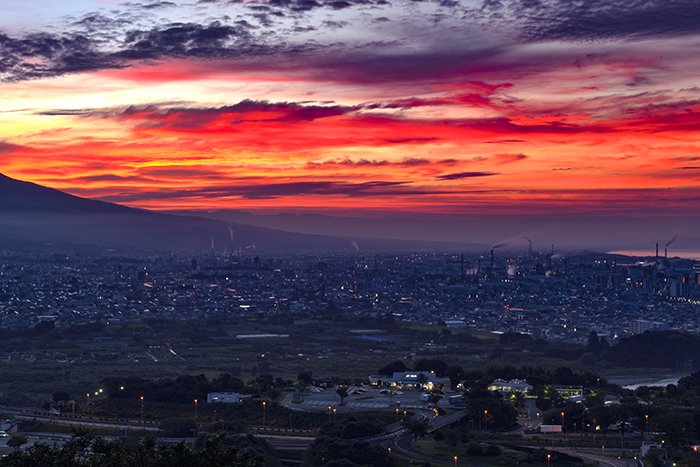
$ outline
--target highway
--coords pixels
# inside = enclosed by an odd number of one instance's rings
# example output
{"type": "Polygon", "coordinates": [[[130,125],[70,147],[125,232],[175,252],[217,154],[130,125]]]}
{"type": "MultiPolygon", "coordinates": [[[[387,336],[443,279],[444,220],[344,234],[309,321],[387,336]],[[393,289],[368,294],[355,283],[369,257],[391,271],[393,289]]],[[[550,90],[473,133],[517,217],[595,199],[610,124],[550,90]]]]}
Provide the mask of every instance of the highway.
{"type": "MultiPolygon", "coordinates": [[[[13,417],[18,420],[96,428],[111,429],[120,432],[129,430],[159,432],[157,422],[128,419],[105,419],[77,414],[56,414],[43,410],[18,407],[0,406],[0,413],[13,417]]],[[[439,463],[445,461],[412,448],[410,435],[399,421],[387,426],[384,433],[361,440],[390,449],[393,454],[405,458],[424,462],[439,463]]],[[[255,436],[265,440],[273,447],[281,451],[304,451],[315,441],[315,435],[301,436],[297,434],[284,434],[254,433],[255,436]]],[[[419,411],[414,414],[414,419],[428,420],[427,432],[431,433],[457,422],[467,415],[463,410],[448,415],[438,416],[429,411],[419,411]]],[[[607,457],[597,453],[581,452],[572,448],[558,447],[551,451],[557,451],[594,461],[605,467],[628,467],[630,460],[607,457]]],[[[62,443],[70,439],[70,435],[50,433],[34,433],[29,435],[30,445],[39,442],[62,443]]],[[[159,438],[158,443],[192,443],[192,438],[159,438]]],[[[117,437],[107,435],[105,439],[114,439],[117,437]]],[[[515,445],[521,443],[506,443],[515,445]]]]}
{"type": "Polygon", "coordinates": [[[27,421],[31,421],[87,427],[126,430],[150,431],[155,432],[160,431],[156,422],[135,420],[131,419],[105,419],[77,414],[55,414],[47,411],[36,409],[18,407],[0,406],[0,413],[14,417],[18,420],[27,421]]]}

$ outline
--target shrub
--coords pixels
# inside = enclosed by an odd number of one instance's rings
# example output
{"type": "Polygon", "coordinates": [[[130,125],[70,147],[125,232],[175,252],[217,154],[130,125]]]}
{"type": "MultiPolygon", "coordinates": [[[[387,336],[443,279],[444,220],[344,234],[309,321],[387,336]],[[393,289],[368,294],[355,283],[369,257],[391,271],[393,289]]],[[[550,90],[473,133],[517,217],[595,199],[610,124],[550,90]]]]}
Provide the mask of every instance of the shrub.
{"type": "Polygon", "coordinates": [[[483,449],[480,443],[476,442],[477,441],[473,441],[468,444],[467,449],[467,453],[471,456],[482,456],[483,454],[483,449]]]}

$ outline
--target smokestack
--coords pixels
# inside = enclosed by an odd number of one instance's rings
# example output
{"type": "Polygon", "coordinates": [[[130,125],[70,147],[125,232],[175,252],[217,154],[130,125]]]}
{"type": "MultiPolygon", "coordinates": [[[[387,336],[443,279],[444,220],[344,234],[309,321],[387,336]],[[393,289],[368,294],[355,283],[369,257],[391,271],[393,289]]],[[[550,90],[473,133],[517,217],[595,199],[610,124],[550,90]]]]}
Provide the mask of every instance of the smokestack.
{"type": "Polygon", "coordinates": [[[490,252],[490,266],[492,273],[495,269],[495,264],[494,253],[494,249],[491,249],[490,252]]]}
{"type": "Polygon", "coordinates": [[[464,275],[464,254],[461,254],[460,259],[460,277],[463,277],[464,275]]]}
{"type": "Polygon", "coordinates": [[[664,248],[664,258],[667,259],[668,255],[668,248],[664,248]]]}
{"type": "Polygon", "coordinates": [[[660,258],[659,257],[659,244],[657,241],[656,246],[656,259],[660,258]]]}

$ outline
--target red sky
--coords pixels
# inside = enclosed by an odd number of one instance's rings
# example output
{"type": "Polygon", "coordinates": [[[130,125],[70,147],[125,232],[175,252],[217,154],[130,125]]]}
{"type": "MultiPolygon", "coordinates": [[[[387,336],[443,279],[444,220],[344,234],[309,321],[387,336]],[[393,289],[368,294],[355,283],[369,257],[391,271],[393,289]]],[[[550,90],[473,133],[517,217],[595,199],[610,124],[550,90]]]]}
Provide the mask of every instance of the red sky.
{"type": "Polygon", "coordinates": [[[691,215],[700,209],[700,37],[687,12],[668,2],[610,2],[611,9],[571,10],[567,3],[550,0],[537,20],[520,19],[523,8],[510,1],[497,12],[483,2],[376,5],[287,2],[222,5],[219,10],[195,11],[185,23],[187,5],[124,6],[106,11],[86,0],[84,15],[66,19],[57,10],[58,26],[34,25],[25,11],[15,13],[27,24],[0,24],[0,44],[8,63],[0,66],[0,160],[3,173],[84,196],[153,209],[232,209],[279,211],[370,211],[450,213],[557,213],[586,212],[643,215],[652,211],[691,215]]]}

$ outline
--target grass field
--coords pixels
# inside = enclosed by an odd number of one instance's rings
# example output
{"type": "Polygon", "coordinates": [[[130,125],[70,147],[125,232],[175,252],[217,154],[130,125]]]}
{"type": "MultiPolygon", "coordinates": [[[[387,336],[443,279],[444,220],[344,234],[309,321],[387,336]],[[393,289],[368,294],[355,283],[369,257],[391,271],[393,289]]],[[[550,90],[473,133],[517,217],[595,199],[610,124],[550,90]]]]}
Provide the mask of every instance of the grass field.
{"type": "Polygon", "coordinates": [[[225,371],[246,380],[263,373],[294,380],[300,371],[310,371],[316,376],[331,376],[361,381],[389,362],[400,360],[410,366],[415,359],[434,358],[467,368],[480,368],[503,365],[534,365],[553,368],[559,366],[581,367],[578,361],[552,357],[545,353],[500,345],[498,336],[466,329],[447,330],[441,326],[388,324],[380,321],[324,318],[282,324],[269,320],[165,321],[55,330],[41,335],[8,334],[0,342],[0,403],[11,405],[40,405],[48,401],[54,391],[66,391],[81,404],[87,392],[96,390],[104,377],[142,377],[153,378],[174,377],[184,374],[204,374],[211,377],[225,371]],[[238,335],[277,334],[281,337],[257,338],[237,338],[238,335]]]}

